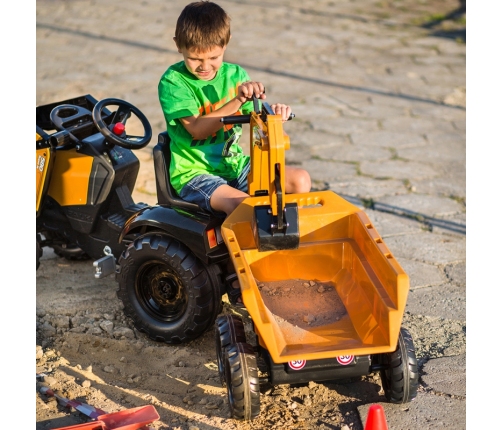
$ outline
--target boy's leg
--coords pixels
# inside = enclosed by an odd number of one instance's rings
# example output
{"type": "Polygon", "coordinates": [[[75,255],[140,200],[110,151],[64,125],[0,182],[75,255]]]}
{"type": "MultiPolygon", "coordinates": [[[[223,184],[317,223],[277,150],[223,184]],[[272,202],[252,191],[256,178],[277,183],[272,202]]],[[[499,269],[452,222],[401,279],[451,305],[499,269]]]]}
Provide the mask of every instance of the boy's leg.
{"type": "Polygon", "coordinates": [[[309,173],[304,169],[292,166],[285,166],[285,179],[286,193],[306,193],[310,192],[311,188],[311,179],[309,173]]]}

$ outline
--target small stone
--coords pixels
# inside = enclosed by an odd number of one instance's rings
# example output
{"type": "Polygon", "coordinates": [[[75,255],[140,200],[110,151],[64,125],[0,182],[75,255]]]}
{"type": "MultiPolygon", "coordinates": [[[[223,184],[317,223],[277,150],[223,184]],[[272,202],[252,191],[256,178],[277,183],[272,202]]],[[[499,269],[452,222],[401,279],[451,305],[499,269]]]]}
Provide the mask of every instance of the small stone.
{"type": "Polygon", "coordinates": [[[85,388],[89,388],[91,385],[91,381],[87,380],[84,380],[82,383],[82,387],[85,388]]]}
{"type": "Polygon", "coordinates": [[[181,400],[185,403],[189,403],[190,399],[191,401],[190,396],[186,396],[181,400]]]}
{"type": "Polygon", "coordinates": [[[99,325],[100,328],[109,334],[112,334],[114,326],[114,324],[112,321],[106,320],[102,322],[99,325]]]}
{"type": "Polygon", "coordinates": [[[119,361],[121,362],[125,362],[126,361],[126,357],[122,356],[124,357],[121,357],[119,361]]]}
{"type": "Polygon", "coordinates": [[[309,285],[311,286],[315,286],[316,284],[316,282],[315,282],[311,280],[310,282],[309,280],[309,285]]]}
{"type": "Polygon", "coordinates": [[[92,365],[87,366],[84,370],[84,371],[88,372],[92,372],[93,370],[92,365]]]}
{"type": "Polygon", "coordinates": [[[306,282],[307,283],[303,283],[303,286],[306,287],[310,287],[310,284],[306,282]]]}
{"type": "Polygon", "coordinates": [[[127,338],[128,339],[133,339],[135,338],[134,331],[130,329],[127,327],[118,327],[113,330],[113,337],[119,339],[123,337],[127,338]]]}
{"type": "Polygon", "coordinates": [[[36,359],[38,360],[44,357],[42,356],[44,355],[42,347],[37,345],[36,350],[36,359]]]}
{"type": "Polygon", "coordinates": [[[314,315],[308,314],[303,316],[303,321],[309,324],[315,321],[316,319],[314,315]]]}
{"type": "Polygon", "coordinates": [[[115,368],[112,366],[105,366],[103,369],[104,372],[109,373],[115,373],[115,368]]]}
{"type": "Polygon", "coordinates": [[[321,285],[317,290],[317,292],[322,293],[326,292],[325,291],[325,290],[324,286],[321,285]]]}
{"type": "Polygon", "coordinates": [[[217,409],[220,407],[217,404],[210,402],[206,404],[205,408],[208,409],[217,409]]]}
{"type": "Polygon", "coordinates": [[[208,403],[207,399],[206,398],[202,398],[199,402],[199,404],[204,405],[208,403]]]}
{"type": "Polygon", "coordinates": [[[178,366],[179,367],[186,367],[186,366],[185,362],[181,361],[179,361],[178,366]]]}

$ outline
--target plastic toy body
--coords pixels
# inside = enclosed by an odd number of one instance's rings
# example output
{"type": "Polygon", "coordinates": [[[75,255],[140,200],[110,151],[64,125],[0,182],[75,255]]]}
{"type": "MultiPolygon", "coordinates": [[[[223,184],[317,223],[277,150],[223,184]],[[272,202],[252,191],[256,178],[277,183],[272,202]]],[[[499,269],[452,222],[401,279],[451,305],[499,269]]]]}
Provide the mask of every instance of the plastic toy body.
{"type": "Polygon", "coordinates": [[[220,233],[221,219],[214,219],[194,205],[190,205],[173,196],[171,200],[166,199],[165,183],[168,165],[164,163],[164,153],[169,154],[164,132],[159,137],[159,142],[154,151],[156,173],[159,186],[159,205],[151,206],[133,201],[132,195],[139,169],[139,161],[133,151],[147,145],[151,138],[151,127],[146,118],[137,108],[122,100],[114,99],[95,100],[91,95],[85,96],[37,107],[37,138],[36,145],[37,169],[36,194],[37,212],[37,270],[40,264],[43,247],[52,247],[57,254],[68,259],[94,259],[95,278],[115,275],[119,286],[118,297],[123,301],[126,314],[132,318],[136,327],[152,338],[170,343],[186,342],[199,336],[213,324],[222,307],[223,281],[228,260],[228,253],[220,233]],[[131,119],[139,121],[143,131],[142,137],[128,134],[131,119]],[[117,106],[115,111],[107,108],[117,106]]]}
{"type": "Polygon", "coordinates": [[[255,195],[244,200],[222,225],[222,234],[240,282],[243,301],[253,322],[257,346],[254,350],[247,342],[239,318],[219,317],[215,329],[216,347],[221,377],[227,387],[232,414],[235,418],[249,420],[259,415],[259,392],[256,388],[257,372],[256,358],[261,357],[266,364],[267,381],[276,384],[329,380],[364,375],[377,371],[381,372],[385,392],[389,400],[398,403],[408,402],[416,396],[418,381],[417,363],[410,335],[401,325],[409,288],[409,279],[363,211],[330,191],[283,195],[284,150],[289,147],[289,139],[282,130],[282,121],[264,106],[264,111],[250,114],[251,144],[254,163],[250,175],[255,195]],[[234,384],[235,380],[243,381],[237,388],[234,384]],[[241,385],[248,385],[249,390],[242,390],[241,385]]]}

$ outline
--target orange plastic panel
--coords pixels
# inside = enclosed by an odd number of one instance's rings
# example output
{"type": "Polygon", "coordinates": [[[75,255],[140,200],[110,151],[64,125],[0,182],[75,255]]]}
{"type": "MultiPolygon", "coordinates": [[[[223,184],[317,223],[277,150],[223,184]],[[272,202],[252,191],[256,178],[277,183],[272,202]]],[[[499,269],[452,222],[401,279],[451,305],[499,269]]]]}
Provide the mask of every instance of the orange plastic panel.
{"type": "MultiPolygon", "coordinates": [[[[305,360],[331,358],[342,355],[366,355],[394,351],[396,346],[409,288],[409,278],[390,252],[364,212],[330,191],[285,196],[286,202],[296,202],[299,207],[299,222],[300,244],[298,249],[259,252],[256,247],[252,231],[253,207],[264,203],[262,197],[249,197],[224,221],[222,228],[222,234],[229,251],[240,282],[243,301],[253,321],[260,344],[267,349],[275,363],[283,363],[292,360],[305,360]],[[258,287],[260,283],[297,280],[300,279],[332,284],[346,311],[339,319],[310,327],[291,324],[287,314],[274,313],[267,307],[258,287]]],[[[308,309],[309,304],[298,301],[291,305],[299,307],[297,314],[316,313],[315,309],[308,309]]]]}
{"type": "Polygon", "coordinates": [[[52,197],[62,206],[79,205],[83,205],[87,204],[87,199],[89,183],[92,167],[93,157],[79,153],[74,149],[62,151],[57,151],[57,156],[55,159],[54,169],[51,176],[58,180],[52,180],[49,186],[48,194],[52,197]]]}

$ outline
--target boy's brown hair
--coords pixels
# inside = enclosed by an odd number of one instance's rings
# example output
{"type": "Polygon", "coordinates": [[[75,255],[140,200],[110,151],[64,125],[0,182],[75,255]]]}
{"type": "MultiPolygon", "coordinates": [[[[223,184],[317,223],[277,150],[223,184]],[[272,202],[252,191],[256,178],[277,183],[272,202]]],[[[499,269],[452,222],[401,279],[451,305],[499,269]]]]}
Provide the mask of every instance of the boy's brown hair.
{"type": "Polygon", "coordinates": [[[210,1],[200,1],[188,4],[183,10],[178,18],[175,32],[176,44],[179,49],[191,49],[195,48],[199,51],[206,51],[215,46],[223,47],[227,45],[230,39],[230,18],[220,6],[210,1]]]}

